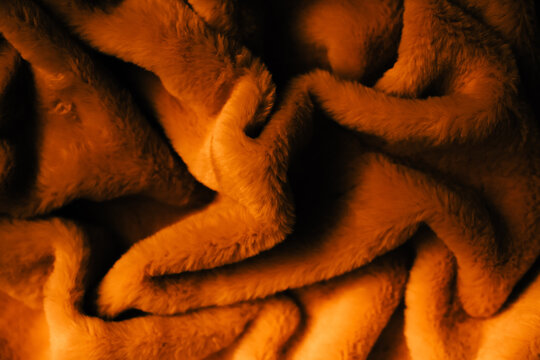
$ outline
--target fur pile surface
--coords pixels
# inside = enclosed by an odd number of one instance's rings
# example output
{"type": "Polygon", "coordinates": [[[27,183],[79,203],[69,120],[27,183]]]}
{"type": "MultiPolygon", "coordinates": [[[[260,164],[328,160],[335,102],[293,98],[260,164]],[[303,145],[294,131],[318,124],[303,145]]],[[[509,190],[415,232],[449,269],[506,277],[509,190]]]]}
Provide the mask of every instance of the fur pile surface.
{"type": "Polygon", "coordinates": [[[540,54],[537,14],[533,0],[300,0],[296,1],[202,0],[1,0],[0,11],[0,359],[367,359],[372,360],[539,359],[540,353],[540,54]]]}

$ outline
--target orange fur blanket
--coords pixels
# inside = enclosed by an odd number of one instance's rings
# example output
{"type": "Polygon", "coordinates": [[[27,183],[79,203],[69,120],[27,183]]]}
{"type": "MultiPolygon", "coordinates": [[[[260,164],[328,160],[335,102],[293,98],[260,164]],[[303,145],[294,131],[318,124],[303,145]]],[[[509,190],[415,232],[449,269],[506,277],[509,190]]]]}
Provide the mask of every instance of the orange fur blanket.
{"type": "Polygon", "coordinates": [[[540,113],[540,54],[537,13],[534,1],[439,0],[304,0],[292,1],[206,0],[4,0],[0,1],[0,359],[536,359],[540,357],[540,113]]]}

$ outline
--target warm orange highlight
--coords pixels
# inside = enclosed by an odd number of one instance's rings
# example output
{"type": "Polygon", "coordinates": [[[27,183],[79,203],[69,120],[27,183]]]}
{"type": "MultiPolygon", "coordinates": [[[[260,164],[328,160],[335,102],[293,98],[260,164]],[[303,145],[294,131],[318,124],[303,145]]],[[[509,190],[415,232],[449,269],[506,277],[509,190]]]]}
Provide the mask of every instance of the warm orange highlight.
{"type": "Polygon", "coordinates": [[[0,2],[0,266],[0,358],[103,359],[499,359],[537,359],[540,353],[540,279],[537,269],[540,250],[540,133],[533,103],[540,63],[538,30],[532,1],[436,0],[301,0],[297,1],[169,0],[11,0],[0,2]]]}

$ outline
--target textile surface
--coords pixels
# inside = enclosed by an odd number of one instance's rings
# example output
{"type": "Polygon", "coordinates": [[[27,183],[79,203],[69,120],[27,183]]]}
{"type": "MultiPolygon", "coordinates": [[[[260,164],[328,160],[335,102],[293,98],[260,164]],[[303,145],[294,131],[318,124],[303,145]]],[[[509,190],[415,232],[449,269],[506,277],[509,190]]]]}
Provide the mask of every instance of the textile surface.
{"type": "Polygon", "coordinates": [[[219,0],[4,0],[0,1],[0,359],[540,359],[540,159],[539,107],[540,59],[537,14],[533,0],[319,0],[277,1],[219,0]]]}

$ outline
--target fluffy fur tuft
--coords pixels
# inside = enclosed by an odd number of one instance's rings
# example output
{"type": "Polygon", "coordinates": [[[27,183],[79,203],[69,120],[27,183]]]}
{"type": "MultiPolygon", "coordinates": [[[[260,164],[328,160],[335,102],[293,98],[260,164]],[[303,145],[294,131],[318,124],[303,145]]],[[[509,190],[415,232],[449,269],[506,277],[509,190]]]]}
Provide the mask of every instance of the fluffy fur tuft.
{"type": "Polygon", "coordinates": [[[81,1],[77,0],[11,0],[0,2],[0,309],[0,357],[71,359],[337,359],[341,358],[398,359],[536,359],[540,353],[538,299],[540,239],[539,134],[532,98],[538,89],[538,31],[531,1],[437,0],[314,0],[310,1],[150,0],[81,1]],[[25,342],[25,322],[33,327],[25,342]]]}

